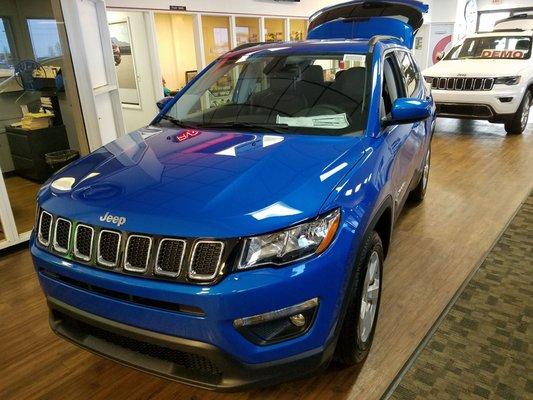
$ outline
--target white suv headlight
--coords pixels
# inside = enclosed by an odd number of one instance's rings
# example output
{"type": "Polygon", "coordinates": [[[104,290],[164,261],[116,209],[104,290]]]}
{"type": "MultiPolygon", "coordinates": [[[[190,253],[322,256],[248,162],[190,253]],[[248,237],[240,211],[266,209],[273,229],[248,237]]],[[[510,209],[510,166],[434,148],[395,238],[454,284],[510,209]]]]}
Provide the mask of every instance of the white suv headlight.
{"type": "Polygon", "coordinates": [[[282,231],[260,236],[252,237],[246,239],[240,260],[238,266],[238,270],[243,270],[266,264],[271,264],[282,265],[308,256],[314,254],[320,254],[330,245],[338,228],[340,219],[340,211],[337,209],[313,221],[301,224],[282,231]]]}
{"type": "Polygon", "coordinates": [[[505,77],[501,77],[495,78],[494,83],[496,84],[515,85],[519,84],[521,79],[521,76],[507,76],[505,77]]]}

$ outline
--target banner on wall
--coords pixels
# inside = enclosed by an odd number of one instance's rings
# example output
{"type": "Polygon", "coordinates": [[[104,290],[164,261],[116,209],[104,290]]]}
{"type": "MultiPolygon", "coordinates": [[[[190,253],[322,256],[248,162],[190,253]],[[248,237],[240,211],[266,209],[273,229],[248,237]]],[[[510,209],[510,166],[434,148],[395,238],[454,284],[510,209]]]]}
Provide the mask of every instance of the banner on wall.
{"type": "Polygon", "coordinates": [[[453,36],[454,28],[454,23],[436,23],[431,26],[430,30],[429,53],[428,68],[436,63],[437,63],[437,55],[442,52],[448,50],[451,45],[453,36]]]}

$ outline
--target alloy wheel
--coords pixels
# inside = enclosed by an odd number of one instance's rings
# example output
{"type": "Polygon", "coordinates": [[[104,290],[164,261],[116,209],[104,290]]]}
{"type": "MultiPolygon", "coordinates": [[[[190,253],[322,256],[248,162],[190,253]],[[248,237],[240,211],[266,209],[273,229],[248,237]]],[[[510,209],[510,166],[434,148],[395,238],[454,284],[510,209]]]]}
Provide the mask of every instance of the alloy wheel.
{"type": "Polygon", "coordinates": [[[423,189],[426,190],[428,182],[430,166],[430,149],[428,149],[426,156],[425,163],[423,171],[423,178],[422,176],[423,181],[422,183],[423,185],[423,189]]]}
{"type": "Polygon", "coordinates": [[[521,125],[522,129],[525,129],[529,118],[529,114],[531,103],[531,92],[528,92],[526,95],[524,108],[523,109],[521,119],[521,125]]]}
{"type": "Polygon", "coordinates": [[[373,328],[376,313],[379,300],[381,279],[381,261],[377,252],[373,251],[369,258],[362,293],[358,330],[359,339],[364,343],[368,340],[373,328]]]}

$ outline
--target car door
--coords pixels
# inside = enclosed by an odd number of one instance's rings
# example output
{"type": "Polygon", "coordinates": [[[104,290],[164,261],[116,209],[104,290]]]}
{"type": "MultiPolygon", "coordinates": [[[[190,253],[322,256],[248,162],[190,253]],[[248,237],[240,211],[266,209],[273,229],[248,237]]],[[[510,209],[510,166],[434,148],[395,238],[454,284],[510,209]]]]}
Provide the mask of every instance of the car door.
{"type": "MultiPolygon", "coordinates": [[[[405,196],[408,192],[409,182],[407,178],[411,166],[409,152],[407,148],[407,141],[411,133],[413,124],[403,124],[399,125],[391,125],[384,128],[383,134],[393,160],[390,175],[392,189],[395,208],[395,215],[398,215],[405,196]]],[[[382,94],[380,112],[382,119],[390,117],[392,106],[397,98],[406,97],[405,87],[403,79],[401,75],[397,60],[393,52],[389,52],[384,58],[383,65],[383,75],[382,94]]]]}
{"type": "MultiPolygon", "coordinates": [[[[420,169],[424,155],[425,121],[420,121],[410,125],[410,130],[402,149],[407,164],[404,172],[405,174],[404,180],[411,184],[416,171],[420,169]]],[[[411,54],[405,50],[397,50],[395,52],[402,77],[406,97],[412,98],[416,98],[421,100],[425,99],[426,95],[420,71],[415,64],[411,54]]]]}

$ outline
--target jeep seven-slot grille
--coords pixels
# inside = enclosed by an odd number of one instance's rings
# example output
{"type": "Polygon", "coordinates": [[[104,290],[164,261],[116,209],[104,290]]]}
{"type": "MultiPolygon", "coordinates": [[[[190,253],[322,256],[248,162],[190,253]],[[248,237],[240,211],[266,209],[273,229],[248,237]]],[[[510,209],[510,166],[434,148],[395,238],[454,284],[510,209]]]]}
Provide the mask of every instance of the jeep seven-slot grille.
{"type": "Polygon", "coordinates": [[[465,78],[461,77],[457,78],[439,78],[437,77],[432,79],[432,89],[442,90],[465,91],[489,91],[493,89],[494,83],[494,78],[465,78]]]}
{"type": "Polygon", "coordinates": [[[190,274],[191,278],[203,280],[209,280],[215,278],[217,271],[216,266],[219,263],[223,248],[223,242],[207,241],[201,241],[196,244],[190,270],[190,274]]]}
{"type": "Polygon", "coordinates": [[[61,218],[57,218],[54,235],[54,242],[53,246],[55,250],[61,253],[68,253],[69,249],[71,224],[68,220],[61,218]]]}
{"type": "Polygon", "coordinates": [[[128,239],[126,250],[125,263],[125,269],[136,272],[144,272],[147,268],[150,252],[152,240],[150,237],[137,235],[131,235],[128,239]]]}
{"type": "Polygon", "coordinates": [[[39,228],[38,237],[39,242],[46,247],[50,244],[50,239],[52,235],[51,231],[52,227],[52,221],[53,223],[52,215],[48,213],[43,211],[40,216],[39,221],[38,230],[39,228]]]}
{"type": "Polygon", "coordinates": [[[101,265],[108,267],[115,267],[118,263],[120,240],[121,242],[121,234],[117,232],[106,230],[102,230],[100,233],[98,243],[98,258],[97,262],[101,265]]]}
{"type": "Polygon", "coordinates": [[[172,239],[163,239],[160,244],[156,260],[155,270],[156,274],[171,276],[177,276],[180,272],[185,250],[185,241],[172,239]]]}
{"type": "Polygon", "coordinates": [[[74,241],[74,255],[78,258],[87,261],[91,259],[92,252],[92,248],[94,229],[91,227],[86,225],[78,224],[76,230],[74,241]]]}
{"type": "Polygon", "coordinates": [[[72,221],[41,210],[38,219],[37,241],[39,245],[54,253],[67,258],[71,256],[78,262],[120,273],[142,275],[153,278],[177,281],[207,283],[216,281],[222,274],[222,267],[229,258],[234,262],[239,253],[237,247],[238,239],[220,241],[170,238],[116,231],[72,221]]]}

